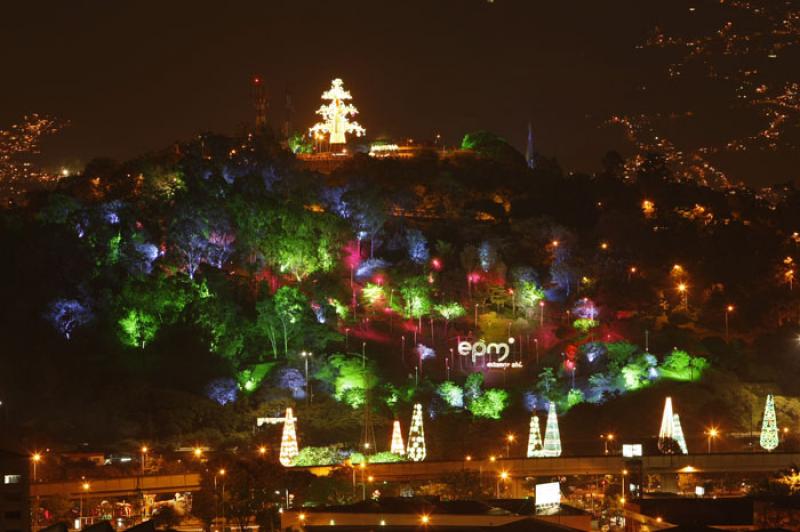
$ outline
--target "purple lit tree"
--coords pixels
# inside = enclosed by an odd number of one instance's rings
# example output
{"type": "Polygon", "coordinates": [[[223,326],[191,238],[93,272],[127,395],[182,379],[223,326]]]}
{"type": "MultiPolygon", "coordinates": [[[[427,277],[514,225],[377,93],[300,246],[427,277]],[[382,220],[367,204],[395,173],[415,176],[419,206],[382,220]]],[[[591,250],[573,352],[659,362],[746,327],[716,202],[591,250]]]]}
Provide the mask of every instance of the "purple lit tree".
{"type": "Polygon", "coordinates": [[[55,328],[69,341],[72,333],[76,328],[89,322],[95,317],[88,306],[76,299],[58,299],[51,303],[46,314],[48,319],[55,328]]]}

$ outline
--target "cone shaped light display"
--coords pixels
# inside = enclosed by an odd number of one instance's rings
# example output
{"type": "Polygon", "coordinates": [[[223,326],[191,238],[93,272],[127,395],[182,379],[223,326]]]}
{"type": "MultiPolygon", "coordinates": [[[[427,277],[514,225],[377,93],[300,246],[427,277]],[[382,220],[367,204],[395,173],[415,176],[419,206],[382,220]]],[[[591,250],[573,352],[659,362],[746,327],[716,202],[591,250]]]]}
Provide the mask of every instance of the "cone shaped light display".
{"type": "Polygon", "coordinates": [[[393,424],[393,430],[391,440],[390,448],[390,452],[401,456],[405,455],[405,447],[403,441],[401,430],[400,422],[396,419],[393,424]]]}
{"type": "Polygon", "coordinates": [[[779,442],[779,438],[773,394],[767,395],[760,437],[760,446],[767,451],[771,451],[778,447],[779,442]]]}
{"type": "Polygon", "coordinates": [[[423,461],[426,456],[426,448],[424,434],[422,405],[418,403],[414,405],[411,423],[409,431],[407,453],[407,458],[412,461],[423,461]]]}
{"type": "Polygon", "coordinates": [[[680,421],[679,415],[676,412],[673,416],[673,439],[678,445],[683,455],[684,454],[688,454],[688,450],[680,421]]]}
{"type": "Polygon", "coordinates": [[[549,407],[546,425],[545,436],[543,446],[543,456],[548,457],[556,457],[560,456],[562,451],[561,447],[560,434],[556,410],[555,403],[551,402],[549,407]]]}
{"type": "Polygon", "coordinates": [[[542,440],[539,420],[537,415],[534,413],[531,418],[530,423],[529,438],[527,450],[527,458],[536,457],[541,457],[543,452],[543,444],[542,440]]]}
{"type": "Polygon", "coordinates": [[[295,421],[293,414],[292,408],[287,408],[282,435],[280,451],[279,457],[279,461],[283,466],[288,467],[292,466],[295,459],[299,453],[298,443],[296,434],[295,421]]]}
{"type": "Polygon", "coordinates": [[[665,404],[658,440],[658,449],[663,453],[670,454],[674,452],[674,444],[675,440],[674,435],[674,418],[671,397],[666,397],[665,404]]]}

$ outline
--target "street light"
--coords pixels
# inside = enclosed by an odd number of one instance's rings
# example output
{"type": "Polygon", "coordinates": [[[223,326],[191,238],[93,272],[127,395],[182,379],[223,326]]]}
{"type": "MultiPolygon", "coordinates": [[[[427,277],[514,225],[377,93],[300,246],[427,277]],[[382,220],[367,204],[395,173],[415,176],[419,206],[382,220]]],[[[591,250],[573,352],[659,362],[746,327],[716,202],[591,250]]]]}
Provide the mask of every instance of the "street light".
{"type": "Polygon", "coordinates": [[[193,454],[195,458],[199,459],[202,457],[203,453],[203,451],[201,447],[197,446],[193,449],[193,454]]]}
{"type": "Polygon", "coordinates": [[[515,439],[515,435],[510,433],[506,437],[506,457],[510,459],[510,447],[512,443],[514,443],[515,439]]]}
{"type": "Polygon", "coordinates": [[[496,485],[496,498],[499,499],[500,497],[500,487],[501,483],[505,482],[509,477],[508,471],[502,470],[498,476],[498,481],[496,485]]]}
{"type": "Polygon", "coordinates": [[[83,523],[84,503],[84,499],[90,488],[90,483],[85,480],[82,484],[82,489],[80,502],[79,519],[80,527],[82,530],[83,523]]]}
{"type": "Polygon", "coordinates": [[[725,337],[726,343],[729,339],[729,314],[735,310],[735,309],[734,305],[728,304],[725,309],[725,337]]]}
{"type": "Polygon", "coordinates": [[[307,403],[311,403],[311,394],[309,378],[309,359],[314,355],[310,352],[302,351],[301,355],[304,360],[305,370],[306,394],[306,399],[307,403]]]}
{"type": "Polygon", "coordinates": [[[608,445],[609,441],[613,441],[615,437],[614,434],[610,433],[608,434],[601,434],[601,439],[605,440],[604,441],[604,454],[608,455],[609,453],[609,449],[608,445]]]}
{"type": "Polygon", "coordinates": [[[688,309],[688,287],[686,283],[682,282],[677,285],[677,290],[680,294],[682,299],[682,304],[687,311],[688,309]]]}
{"type": "Polygon", "coordinates": [[[145,473],[145,466],[147,454],[149,450],[149,448],[145,445],[143,445],[140,450],[141,454],[141,471],[143,476],[145,473]]]}
{"type": "Polygon", "coordinates": [[[707,434],[708,450],[708,454],[711,454],[712,448],[712,440],[718,437],[719,435],[719,431],[716,427],[712,427],[710,428],[709,428],[706,434],[707,434]]]}
{"type": "Polygon", "coordinates": [[[31,460],[33,465],[33,481],[35,484],[38,480],[37,470],[39,462],[42,460],[42,456],[40,452],[36,452],[31,456],[31,460]]]}
{"type": "Polygon", "coordinates": [[[267,451],[267,447],[263,445],[261,446],[259,446],[258,451],[259,455],[263,456],[266,455],[267,451]]]}

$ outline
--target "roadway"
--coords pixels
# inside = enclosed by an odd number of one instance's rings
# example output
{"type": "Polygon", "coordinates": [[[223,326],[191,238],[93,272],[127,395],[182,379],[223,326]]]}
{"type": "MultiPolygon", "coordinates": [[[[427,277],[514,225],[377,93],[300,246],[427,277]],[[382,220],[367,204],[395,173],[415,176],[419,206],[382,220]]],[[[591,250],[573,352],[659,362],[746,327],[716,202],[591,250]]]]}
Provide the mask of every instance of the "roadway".
{"type": "MultiPolygon", "coordinates": [[[[619,475],[626,466],[626,459],[620,456],[594,456],[549,458],[480,460],[409,462],[368,465],[368,474],[381,481],[426,480],[461,471],[495,474],[505,470],[511,478],[614,474],[619,475]]],[[[641,457],[643,471],[652,474],[702,473],[769,473],[800,464],[800,453],[716,453],[712,454],[677,455],[657,455],[641,457]]],[[[180,475],[153,475],[107,479],[87,479],[89,490],[85,491],[82,486],[83,481],[40,483],[31,485],[31,496],[45,497],[58,494],[77,499],[82,496],[101,497],[120,497],[148,493],[154,494],[198,491],[200,487],[200,474],[193,473],[180,475]]],[[[304,469],[318,475],[327,475],[332,467],[309,467],[304,469]]]]}

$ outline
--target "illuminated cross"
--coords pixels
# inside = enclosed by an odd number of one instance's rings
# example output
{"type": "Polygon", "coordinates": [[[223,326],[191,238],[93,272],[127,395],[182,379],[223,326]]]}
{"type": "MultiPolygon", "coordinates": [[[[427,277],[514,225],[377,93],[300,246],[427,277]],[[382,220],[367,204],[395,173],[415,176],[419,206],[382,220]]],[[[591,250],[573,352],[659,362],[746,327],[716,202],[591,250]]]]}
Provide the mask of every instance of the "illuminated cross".
{"type": "Polygon", "coordinates": [[[322,117],[323,121],[314,125],[309,131],[312,136],[318,136],[322,134],[329,134],[329,144],[344,144],[346,140],[345,134],[353,133],[359,137],[365,133],[365,129],[358,123],[347,118],[353,116],[359,112],[351,103],[344,102],[352,99],[350,92],[343,89],[343,81],[338,78],[332,81],[331,88],[323,93],[321,98],[331,102],[322,106],[315,112],[322,117]]]}

